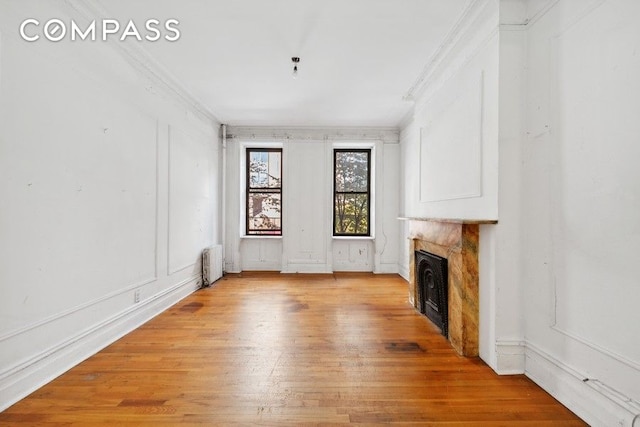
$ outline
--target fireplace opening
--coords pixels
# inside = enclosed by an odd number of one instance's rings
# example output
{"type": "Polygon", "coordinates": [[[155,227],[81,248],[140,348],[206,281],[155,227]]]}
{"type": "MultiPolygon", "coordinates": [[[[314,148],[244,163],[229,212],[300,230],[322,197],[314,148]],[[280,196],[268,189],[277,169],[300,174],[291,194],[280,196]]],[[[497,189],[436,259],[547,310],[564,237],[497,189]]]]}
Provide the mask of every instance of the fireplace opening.
{"type": "Polygon", "coordinates": [[[415,251],[416,286],[418,293],[417,297],[418,301],[418,308],[421,313],[426,315],[435,325],[441,329],[441,334],[448,338],[448,264],[447,259],[425,251],[415,251]]]}

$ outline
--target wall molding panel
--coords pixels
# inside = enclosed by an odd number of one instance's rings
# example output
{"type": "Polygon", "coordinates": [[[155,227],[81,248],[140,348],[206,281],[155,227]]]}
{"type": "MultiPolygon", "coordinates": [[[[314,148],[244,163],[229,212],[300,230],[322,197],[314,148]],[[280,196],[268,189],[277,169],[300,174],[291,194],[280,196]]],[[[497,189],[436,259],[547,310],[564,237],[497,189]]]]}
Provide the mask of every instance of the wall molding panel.
{"type": "Polygon", "coordinates": [[[636,362],[592,342],[582,337],[562,329],[556,325],[552,325],[551,329],[571,339],[576,341],[609,358],[625,365],[639,372],[640,374],[640,363],[636,362]]]}
{"type": "MultiPolygon", "coordinates": [[[[157,276],[137,283],[132,284],[106,295],[92,301],[86,302],[77,306],[35,322],[6,333],[0,336],[0,342],[6,341],[16,336],[24,334],[30,331],[52,323],[64,318],[71,316],[82,311],[99,305],[104,302],[131,292],[135,290],[156,282],[157,276]]],[[[4,374],[0,371],[0,377],[4,374]]]]}
{"type": "Polygon", "coordinates": [[[570,367],[543,350],[528,342],[525,349],[526,365],[525,374],[544,389],[591,425],[598,426],[610,426],[637,427],[637,421],[640,417],[640,403],[629,398],[596,379],[592,379],[570,367]]]}
{"type": "Polygon", "coordinates": [[[446,106],[420,130],[420,199],[422,203],[482,197],[483,113],[484,108],[483,97],[484,74],[480,70],[479,75],[464,83],[456,98],[446,106]]]}
{"type": "MultiPolygon", "coordinates": [[[[547,123],[550,154],[554,161],[549,165],[548,203],[553,212],[564,212],[551,217],[551,230],[548,286],[550,290],[549,325],[554,332],[584,348],[595,356],[618,364],[620,370],[627,370],[626,379],[640,374],[639,347],[634,341],[610,331],[619,331],[622,316],[627,324],[636,324],[640,317],[629,297],[636,288],[636,274],[632,269],[616,267],[604,271],[595,261],[604,265],[631,266],[634,262],[638,244],[616,242],[608,227],[606,233],[592,230],[592,223],[617,222],[625,225],[632,222],[631,216],[623,213],[637,211],[638,203],[632,201],[636,193],[623,188],[617,183],[636,180],[624,173],[624,157],[635,157],[635,141],[626,135],[636,134],[637,127],[621,132],[616,129],[620,115],[617,111],[626,103],[624,97],[617,95],[615,105],[607,94],[628,90],[633,79],[627,75],[612,71],[611,63],[615,63],[615,69],[631,70],[640,63],[625,54],[635,49],[638,32],[628,32],[636,23],[629,18],[621,19],[613,1],[589,0],[570,15],[565,16],[565,4],[552,2],[555,7],[545,10],[551,20],[563,17],[553,29],[545,32],[547,70],[543,82],[549,89],[548,100],[543,109],[545,115],[531,124],[534,133],[542,131],[542,123],[547,123]],[[608,208],[592,211],[588,221],[580,221],[584,206],[589,206],[594,189],[581,184],[587,178],[599,189],[599,203],[608,208]],[[592,316],[604,300],[618,311],[618,316],[592,316]],[[616,146],[599,152],[597,147],[604,137],[616,140],[616,146]],[[583,88],[597,86],[597,90],[582,96],[583,88]],[[616,45],[616,54],[601,54],[616,45]],[[624,199],[615,194],[627,192],[624,199]]],[[[625,226],[618,233],[628,232],[625,226]]],[[[637,241],[629,235],[628,242],[637,241]]],[[[535,26],[531,31],[543,31],[535,26]]]]}
{"type": "Polygon", "coordinates": [[[219,242],[220,155],[217,120],[167,74],[135,43],[106,42],[83,47],[63,41],[55,45],[31,44],[27,50],[14,25],[26,16],[54,16],[67,22],[70,18],[81,25],[104,17],[98,0],[66,0],[37,5],[19,1],[2,8],[2,90],[0,141],[12,154],[11,159],[0,157],[3,180],[3,197],[13,201],[3,211],[1,248],[0,277],[0,410],[4,409],[181,300],[200,286],[199,256],[202,249],[219,242]],[[171,129],[181,129],[179,147],[169,147],[171,129]],[[58,103],[41,100],[65,99],[64,109],[58,103]],[[173,245],[169,254],[169,234],[173,245]]]}
{"type": "Polygon", "coordinates": [[[282,267],[282,238],[243,238],[240,243],[243,253],[241,271],[259,271],[272,270],[279,271],[282,267]]]}
{"type": "Polygon", "coordinates": [[[207,207],[207,196],[197,193],[197,184],[191,188],[188,182],[200,183],[204,182],[211,185],[204,176],[195,176],[196,173],[207,174],[211,171],[205,151],[201,148],[206,145],[206,138],[202,135],[194,134],[174,125],[168,125],[168,145],[167,168],[168,172],[167,221],[167,275],[170,276],[200,264],[200,253],[195,248],[201,248],[197,236],[204,232],[203,227],[204,219],[200,218],[200,224],[196,224],[198,218],[191,218],[191,223],[183,221],[176,222],[176,218],[185,205],[197,206],[197,213],[202,216],[207,207]],[[192,241],[191,246],[186,249],[184,241],[176,243],[176,236],[183,239],[189,236],[191,232],[192,241]],[[191,249],[194,254],[186,254],[179,252],[191,249]],[[179,232],[174,228],[178,226],[187,227],[179,232]],[[199,165],[204,161],[206,165],[199,165]],[[188,165],[183,162],[190,161],[188,165]],[[182,176],[177,172],[182,171],[182,176]],[[177,244],[182,243],[182,248],[177,244]],[[184,163],[178,163],[179,159],[184,163]]]}
{"type": "Polygon", "coordinates": [[[96,324],[35,355],[24,361],[7,369],[0,373],[0,412],[92,355],[140,326],[192,293],[201,286],[201,276],[197,275],[180,282],[96,324]]]}

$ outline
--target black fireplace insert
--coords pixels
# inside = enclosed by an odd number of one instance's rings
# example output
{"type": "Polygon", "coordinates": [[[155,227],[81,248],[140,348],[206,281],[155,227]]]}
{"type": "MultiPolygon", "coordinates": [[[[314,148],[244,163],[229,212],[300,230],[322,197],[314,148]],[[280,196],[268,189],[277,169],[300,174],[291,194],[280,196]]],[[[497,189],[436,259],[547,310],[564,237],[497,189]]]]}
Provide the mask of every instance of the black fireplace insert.
{"type": "Polygon", "coordinates": [[[419,311],[427,316],[435,325],[441,329],[441,334],[448,338],[448,264],[447,259],[425,251],[415,251],[415,266],[418,307],[419,311]]]}

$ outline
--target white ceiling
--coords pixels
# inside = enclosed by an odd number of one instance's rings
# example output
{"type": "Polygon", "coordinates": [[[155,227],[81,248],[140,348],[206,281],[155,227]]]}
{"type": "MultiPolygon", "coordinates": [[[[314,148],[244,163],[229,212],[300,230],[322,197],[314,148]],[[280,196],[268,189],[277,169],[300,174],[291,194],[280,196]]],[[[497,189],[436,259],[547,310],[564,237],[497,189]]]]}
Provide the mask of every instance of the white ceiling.
{"type": "Polygon", "coordinates": [[[142,47],[173,76],[184,88],[222,122],[233,125],[306,126],[397,126],[412,106],[403,99],[471,0],[99,0],[100,5],[110,17],[144,23],[149,18],[178,19],[181,38],[176,42],[145,42],[142,47]],[[298,78],[292,76],[292,56],[301,57],[298,78]]]}

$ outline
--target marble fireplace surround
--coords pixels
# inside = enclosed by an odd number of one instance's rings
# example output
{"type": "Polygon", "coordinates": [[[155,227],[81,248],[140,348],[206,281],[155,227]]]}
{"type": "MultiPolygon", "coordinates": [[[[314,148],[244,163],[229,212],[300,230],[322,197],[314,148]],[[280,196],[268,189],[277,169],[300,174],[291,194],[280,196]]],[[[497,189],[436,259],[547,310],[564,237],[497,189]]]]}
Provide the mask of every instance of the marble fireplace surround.
{"type": "Polygon", "coordinates": [[[415,251],[423,250],[448,259],[448,334],[452,347],[461,355],[469,357],[478,356],[479,331],[478,327],[479,313],[479,265],[478,256],[480,224],[494,224],[498,221],[486,220],[468,220],[421,218],[400,218],[409,221],[410,258],[409,263],[409,299],[414,308],[419,309],[416,283],[415,260],[415,251]]]}

